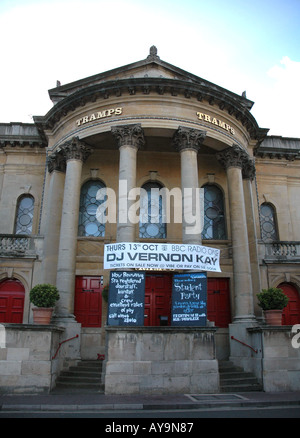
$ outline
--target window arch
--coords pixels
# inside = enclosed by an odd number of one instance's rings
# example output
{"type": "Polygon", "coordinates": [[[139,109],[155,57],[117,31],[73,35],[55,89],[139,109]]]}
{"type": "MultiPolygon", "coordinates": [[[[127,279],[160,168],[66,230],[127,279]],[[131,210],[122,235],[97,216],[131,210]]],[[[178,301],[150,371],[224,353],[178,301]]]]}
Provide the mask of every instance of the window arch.
{"type": "Polygon", "coordinates": [[[222,190],[218,186],[211,184],[207,184],[203,186],[204,192],[204,224],[202,234],[202,239],[210,239],[223,240],[227,238],[225,217],[224,198],[222,190]]]}
{"type": "Polygon", "coordinates": [[[139,234],[139,238],[166,238],[165,207],[163,203],[163,199],[159,191],[162,187],[162,185],[156,182],[148,182],[142,186],[141,194],[140,199],[140,211],[139,234]]]}
{"type": "Polygon", "coordinates": [[[272,204],[268,203],[263,203],[260,208],[262,240],[265,242],[275,241],[279,240],[278,233],[276,216],[276,212],[275,208],[272,204]]]}
{"type": "Polygon", "coordinates": [[[85,236],[104,237],[105,233],[105,224],[98,221],[96,213],[99,206],[104,202],[105,202],[106,198],[99,200],[97,198],[97,194],[100,189],[105,189],[105,184],[98,180],[91,180],[82,185],[80,199],[79,215],[78,236],[85,236]]]}
{"type": "Polygon", "coordinates": [[[33,196],[29,195],[23,195],[19,197],[17,204],[14,232],[16,234],[23,234],[28,235],[32,234],[32,230],[34,211],[34,200],[33,196]]]}

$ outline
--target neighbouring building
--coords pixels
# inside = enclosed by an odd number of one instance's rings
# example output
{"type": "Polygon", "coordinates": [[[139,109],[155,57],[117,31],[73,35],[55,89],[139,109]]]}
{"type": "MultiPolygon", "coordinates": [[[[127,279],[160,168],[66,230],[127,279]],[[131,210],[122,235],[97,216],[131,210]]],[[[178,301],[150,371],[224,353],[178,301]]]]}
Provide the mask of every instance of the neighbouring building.
{"type": "Polygon", "coordinates": [[[300,139],[268,135],[268,129],[260,128],[251,113],[253,103],[244,95],[238,95],[161,60],[155,47],[151,47],[149,55],[144,60],[51,89],[49,95],[53,105],[46,115],[33,117],[34,123],[0,123],[0,328],[0,392],[51,390],[62,368],[81,359],[96,359],[105,356],[103,379],[107,393],[219,392],[218,362],[229,359],[257,376],[266,391],[300,390],[299,349],[292,346],[292,327],[300,322],[300,139]],[[207,272],[207,325],[203,327],[171,327],[170,322],[173,269],[146,270],[144,325],[136,327],[106,327],[108,302],[102,297],[102,290],[109,282],[110,271],[103,268],[104,244],[117,244],[122,242],[150,244],[155,254],[155,244],[200,245],[220,249],[220,272],[207,272]],[[175,220],[174,200],[170,201],[171,218],[167,221],[161,196],[151,197],[151,189],[202,188],[204,195],[204,226],[200,233],[187,233],[188,224],[183,220],[175,220]],[[33,325],[29,290],[38,283],[49,283],[58,286],[60,297],[51,326],[43,327],[33,325]],[[256,296],[261,289],[272,286],[282,288],[289,298],[289,303],[283,314],[283,326],[273,328],[266,326],[256,296]],[[126,184],[125,192],[142,187],[146,193],[140,206],[138,222],[120,220],[122,208],[131,208],[135,200],[118,199],[126,184]],[[99,188],[117,194],[110,211],[115,220],[102,220],[99,188]],[[58,352],[59,343],[69,339],[58,352]],[[164,327],[160,315],[165,315],[164,327]]]}

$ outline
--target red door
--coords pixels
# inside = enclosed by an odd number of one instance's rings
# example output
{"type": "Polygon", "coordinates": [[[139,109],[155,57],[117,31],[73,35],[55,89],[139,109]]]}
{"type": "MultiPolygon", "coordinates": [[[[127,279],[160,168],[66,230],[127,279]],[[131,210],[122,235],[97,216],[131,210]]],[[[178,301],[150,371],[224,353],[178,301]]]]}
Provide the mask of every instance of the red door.
{"type": "Polygon", "coordinates": [[[146,275],[145,290],[145,307],[144,312],[145,316],[144,325],[147,326],[151,326],[170,325],[171,319],[171,306],[172,284],[172,276],[168,274],[154,274],[152,275],[146,275]]]}
{"type": "Polygon", "coordinates": [[[226,328],[231,322],[230,300],[229,287],[229,279],[225,278],[207,278],[207,319],[210,321],[214,321],[216,327],[221,327],[226,328]]]}
{"type": "Polygon", "coordinates": [[[299,294],[297,290],[293,285],[287,283],[283,283],[278,286],[278,288],[282,289],[289,299],[287,307],[283,310],[282,323],[284,325],[294,325],[300,323],[300,298],[299,294]]]}
{"type": "Polygon", "coordinates": [[[25,296],[25,290],[23,284],[19,280],[15,279],[8,279],[0,282],[0,323],[22,323],[23,321],[24,300],[25,296]]]}
{"type": "Polygon", "coordinates": [[[82,327],[101,327],[102,301],[102,294],[101,277],[76,276],[75,294],[74,313],[77,321],[82,324],[82,327]]]}

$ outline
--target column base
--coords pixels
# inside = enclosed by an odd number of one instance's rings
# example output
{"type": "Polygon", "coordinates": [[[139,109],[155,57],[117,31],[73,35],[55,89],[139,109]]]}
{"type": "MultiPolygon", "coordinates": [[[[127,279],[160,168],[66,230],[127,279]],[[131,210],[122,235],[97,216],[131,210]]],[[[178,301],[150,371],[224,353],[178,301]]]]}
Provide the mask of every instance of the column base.
{"type": "Polygon", "coordinates": [[[253,324],[257,324],[257,321],[255,315],[241,315],[233,318],[233,324],[246,323],[253,324]]]}
{"type": "Polygon", "coordinates": [[[76,315],[64,313],[58,314],[57,313],[52,317],[52,321],[57,325],[64,324],[77,323],[75,316],[76,315]]]}

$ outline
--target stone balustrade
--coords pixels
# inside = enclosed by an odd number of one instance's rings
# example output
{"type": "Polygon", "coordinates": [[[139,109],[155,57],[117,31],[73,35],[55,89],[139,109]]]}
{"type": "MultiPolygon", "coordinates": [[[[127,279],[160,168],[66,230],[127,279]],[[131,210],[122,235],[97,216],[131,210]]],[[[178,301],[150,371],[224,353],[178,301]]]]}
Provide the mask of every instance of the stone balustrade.
{"type": "Polygon", "coordinates": [[[294,262],[300,262],[300,242],[294,241],[275,241],[277,242],[264,243],[265,249],[265,254],[264,259],[271,262],[276,261],[284,262],[285,261],[289,262],[293,261],[294,262]]]}
{"type": "Polygon", "coordinates": [[[5,234],[0,234],[0,257],[18,257],[31,256],[36,254],[36,249],[34,239],[32,236],[25,235],[5,234]]]}

